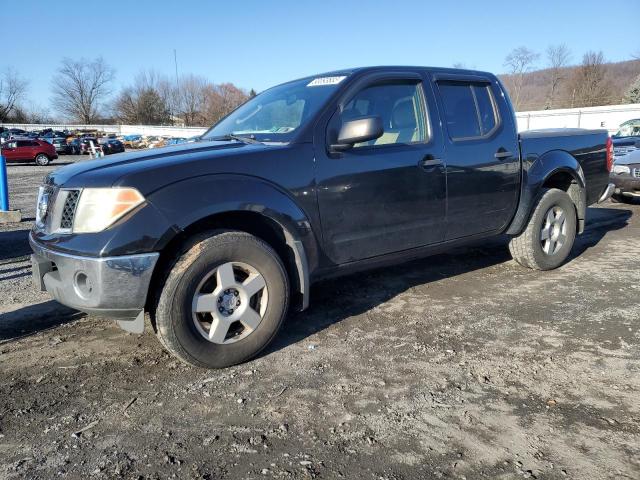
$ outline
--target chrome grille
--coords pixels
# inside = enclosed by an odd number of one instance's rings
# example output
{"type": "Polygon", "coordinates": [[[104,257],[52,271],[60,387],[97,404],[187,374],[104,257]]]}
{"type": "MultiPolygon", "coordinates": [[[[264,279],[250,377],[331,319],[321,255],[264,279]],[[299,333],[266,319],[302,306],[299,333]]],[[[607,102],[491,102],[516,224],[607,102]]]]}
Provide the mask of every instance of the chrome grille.
{"type": "Polygon", "coordinates": [[[632,171],[633,176],[637,178],[640,178],[640,168],[634,168],[632,171]]]}
{"type": "Polygon", "coordinates": [[[72,229],[74,217],[80,193],[79,190],[70,190],[68,192],[61,216],[60,227],[62,229],[72,229]]]}

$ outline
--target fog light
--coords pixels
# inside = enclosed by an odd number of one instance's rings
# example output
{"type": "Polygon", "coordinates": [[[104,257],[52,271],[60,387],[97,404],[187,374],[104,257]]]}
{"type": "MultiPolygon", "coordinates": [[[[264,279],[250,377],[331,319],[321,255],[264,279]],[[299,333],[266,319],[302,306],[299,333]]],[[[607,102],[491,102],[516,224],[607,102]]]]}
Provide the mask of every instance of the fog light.
{"type": "Polygon", "coordinates": [[[91,280],[85,272],[80,271],[76,273],[74,279],[74,288],[78,296],[84,299],[88,299],[91,295],[93,287],[91,280]]]}

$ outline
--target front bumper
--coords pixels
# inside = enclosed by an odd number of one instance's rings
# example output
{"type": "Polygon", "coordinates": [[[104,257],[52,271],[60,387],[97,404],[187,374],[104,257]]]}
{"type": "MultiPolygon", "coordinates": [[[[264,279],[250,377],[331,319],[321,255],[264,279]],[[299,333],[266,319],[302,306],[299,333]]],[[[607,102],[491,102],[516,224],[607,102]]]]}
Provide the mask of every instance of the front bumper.
{"type": "Polygon", "coordinates": [[[629,175],[619,174],[615,175],[611,175],[610,180],[614,183],[615,187],[615,192],[617,195],[621,195],[633,197],[640,197],[640,178],[629,175]]]}
{"type": "Polygon", "coordinates": [[[30,233],[29,240],[34,253],[31,257],[33,272],[33,280],[36,288],[50,293],[58,302],[81,311],[121,320],[134,320],[143,312],[152,274],[160,253],[149,253],[134,255],[107,257],[102,258],[77,256],[58,252],[47,248],[35,240],[30,233]]]}

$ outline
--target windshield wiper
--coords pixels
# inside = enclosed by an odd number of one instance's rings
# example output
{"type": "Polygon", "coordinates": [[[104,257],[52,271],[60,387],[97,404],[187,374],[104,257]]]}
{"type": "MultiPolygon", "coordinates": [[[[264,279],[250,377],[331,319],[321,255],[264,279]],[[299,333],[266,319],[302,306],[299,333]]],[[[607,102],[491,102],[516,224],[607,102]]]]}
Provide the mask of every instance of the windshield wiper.
{"type": "Polygon", "coordinates": [[[214,137],[208,139],[215,141],[234,140],[242,142],[248,144],[259,144],[263,143],[254,138],[247,136],[242,136],[231,133],[225,135],[214,137]]]}

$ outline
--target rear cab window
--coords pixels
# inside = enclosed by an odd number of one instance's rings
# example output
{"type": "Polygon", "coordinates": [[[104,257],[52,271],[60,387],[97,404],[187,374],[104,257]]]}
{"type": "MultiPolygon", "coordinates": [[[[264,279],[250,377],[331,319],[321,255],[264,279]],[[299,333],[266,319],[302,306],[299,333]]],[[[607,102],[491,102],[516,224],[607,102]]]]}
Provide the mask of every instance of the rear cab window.
{"type": "Polygon", "coordinates": [[[479,139],[491,136],[499,126],[500,122],[497,106],[490,87],[488,83],[446,80],[437,82],[438,89],[443,103],[446,127],[450,137],[453,141],[479,139]]]}

